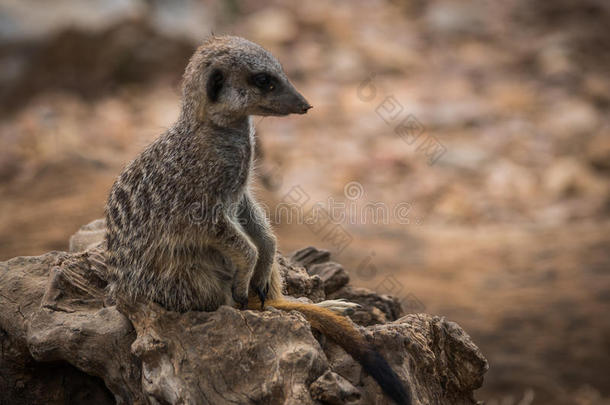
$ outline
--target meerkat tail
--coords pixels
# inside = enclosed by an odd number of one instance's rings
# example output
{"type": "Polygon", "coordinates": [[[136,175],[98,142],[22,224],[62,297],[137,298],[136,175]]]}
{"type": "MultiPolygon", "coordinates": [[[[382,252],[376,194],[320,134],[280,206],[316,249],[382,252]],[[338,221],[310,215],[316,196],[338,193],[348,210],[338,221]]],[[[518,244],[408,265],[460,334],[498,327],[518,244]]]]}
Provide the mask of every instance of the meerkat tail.
{"type": "MultiPolygon", "coordinates": [[[[326,307],[295,301],[283,300],[269,300],[264,303],[275,308],[286,311],[295,310],[303,314],[313,327],[334,341],[356,360],[361,364],[365,371],[375,379],[385,393],[399,405],[411,405],[411,395],[409,389],[405,386],[380,353],[370,344],[366,341],[364,337],[349,320],[326,307]]],[[[249,302],[250,309],[260,310],[260,302],[249,302]]]]}

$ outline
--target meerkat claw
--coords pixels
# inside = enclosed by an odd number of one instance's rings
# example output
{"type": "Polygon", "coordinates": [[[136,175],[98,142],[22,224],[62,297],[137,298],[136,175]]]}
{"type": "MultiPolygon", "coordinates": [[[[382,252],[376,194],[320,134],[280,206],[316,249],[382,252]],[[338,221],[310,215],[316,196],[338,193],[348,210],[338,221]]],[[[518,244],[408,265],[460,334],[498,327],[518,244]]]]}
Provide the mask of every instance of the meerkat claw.
{"type": "Polygon", "coordinates": [[[333,311],[341,315],[350,315],[354,313],[357,309],[361,309],[362,307],[361,305],[356,303],[350,302],[344,299],[338,299],[334,300],[326,300],[315,304],[321,307],[324,307],[333,311]]]}
{"type": "Polygon", "coordinates": [[[255,289],[259,298],[261,302],[261,310],[264,310],[265,306],[265,302],[269,289],[269,284],[266,284],[264,288],[256,287],[255,289]]]}
{"type": "Polygon", "coordinates": [[[264,310],[264,306],[266,298],[266,295],[264,291],[260,288],[256,288],[256,291],[261,302],[261,310],[264,310]]]}

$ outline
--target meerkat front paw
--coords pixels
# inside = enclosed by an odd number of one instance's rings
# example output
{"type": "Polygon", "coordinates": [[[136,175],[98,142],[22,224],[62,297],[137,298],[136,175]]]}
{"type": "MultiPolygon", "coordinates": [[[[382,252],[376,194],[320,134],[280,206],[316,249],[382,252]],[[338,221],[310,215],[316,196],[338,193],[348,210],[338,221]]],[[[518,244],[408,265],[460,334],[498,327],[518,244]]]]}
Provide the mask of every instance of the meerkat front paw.
{"type": "Polygon", "coordinates": [[[243,310],[247,309],[248,303],[248,293],[247,289],[241,288],[238,285],[234,284],[232,288],[232,297],[235,302],[239,307],[239,308],[243,310]]]}
{"type": "Polygon", "coordinates": [[[261,302],[261,310],[264,310],[265,302],[267,295],[269,291],[269,283],[265,283],[264,287],[257,286],[255,287],[254,288],[261,302]]]}

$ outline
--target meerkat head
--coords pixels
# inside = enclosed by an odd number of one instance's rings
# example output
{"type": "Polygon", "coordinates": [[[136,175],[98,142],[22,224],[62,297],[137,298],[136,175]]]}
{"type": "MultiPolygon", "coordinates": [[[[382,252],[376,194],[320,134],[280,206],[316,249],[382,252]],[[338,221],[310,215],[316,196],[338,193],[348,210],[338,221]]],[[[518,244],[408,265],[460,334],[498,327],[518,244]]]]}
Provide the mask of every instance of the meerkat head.
{"type": "Polygon", "coordinates": [[[183,109],[191,110],[198,120],[209,119],[220,126],[250,115],[275,116],[306,113],[311,107],[307,101],[291,84],[277,59],[270,53],[258,45],[239,37],[224,36],[209,38],[193,55],[185,72],[183,86],[183,109]]]}

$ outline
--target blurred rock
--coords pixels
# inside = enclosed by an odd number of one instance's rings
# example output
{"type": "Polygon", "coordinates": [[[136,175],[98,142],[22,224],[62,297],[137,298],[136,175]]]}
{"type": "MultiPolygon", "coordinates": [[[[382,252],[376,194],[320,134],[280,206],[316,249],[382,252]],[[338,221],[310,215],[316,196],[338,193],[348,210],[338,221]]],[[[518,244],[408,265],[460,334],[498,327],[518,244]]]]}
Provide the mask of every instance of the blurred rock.
{"type": "Polygon", "coordinates": [[[69,246],[69,251],[74,253],[78,252],[82,252],[93,247],[101,242],[104,238],[106,230],[106,224],[105,219],[98,219],[80,228],[78,232],[70,237],[69,246]]]}
{"type": "Polygon", "coordinates": [[[589,162],[593,165],[593,167],[601,171],[610,172],[610,131],[607,130],[596,137],[595,135],[588,144],[586,152],[588,157],[589,162]]]}
{"type": "Polygon", "coordinates": [[[14,150],[2,150],[0,153],[0,183],[6,183],[13,179],[20,171],[21,167],[19,156],[15,152],[14,150]]]}
{"type": "Polygon", "coordinates": [[[610,101],[610,81],[604,76],[600,74],[589,74],[585,76],[584,87],[587,92],[594,100],[598,100],[604,102],[610,101]]]}
{"type": "Polygon", "coordinates": [[[282,64],[286,66],[287,70],[294,71],[306,72],[311,75],[320,70],[323,66],[323,50],[320,43],[312,41],[298,41],[291,49],[291,54],[289,60],[282,60],[282,64]]]}
{"type": "Polygon", "coordinates": [[[275,45],[291,41],[297,36],[298,32],[297,23],[292,13],[287,10],[279,8],[267,8],[249,15],[245,23],[247,29],[251,36],[252,40],[269,45],[275,45]]]}
{"type": "Polygon", "coordinates": [[[497,111],[514,117],[515,113],[525,113],[533,111],[537,104],[536,92],[534,86],[528,83],[501,81],[490,86],[489,91],[489,96],[497,111]]]}
{"type": "Polygon", "coordinates": [[[576,65],[573,63],[573,59],[570,54],[570,50],[566,44],[559,41],[555,41],[541,46],[538,56],[538,61],[541,70],[545,76],[560,76],[570,74],[576,69],[576,65]]]}
{"type": "Polygon", "coordinates": [[[485,188],[492,196],[510,201],[512,199],[523,199],[532,198],[535,194],[538,188],[538,182],[533,172],[527,168],[516,164],[506,159],[503,159],[490,165],[486,170],[487,175],[485,188]]]}
{"type": "Polygon", "coordinates": [[[472,171],[481,170],[490,158],[490,157],[484,150],[474,146],[460,145],[451,145],[451,146],[439,161],[439,165],[462,170],[467,170],[472,171]]]}
{"type": "Polygon", "coordinates": [[[299,20],[305,24],[318,28],[330,19],[329,12],[328,4],[321,1],[319,2],[313,2],[309,3],[301,2],[296,2],[294,5],[299,20]]]}
{"type": "Polygon", "coordinates": [[[52,5],[48,4],[44,6],[35,0],[4,0],[0,8],[0,43],[7,42],[41,40],[53,35],[66,28],[78,29],[88,31],[101,31],[121,21],[144,17],[146,10],[146,2],[139,0],[53,0],[52,5]]]}
{"type": "Polygon", "coordinates": [[[302,249],[295,252],[290,255],[290,260],[296,265],[302,266],[307,269],[314,264],[318,264],[328,262],[330,259],[330,251],[318,249],[314,247],[308,247],[303,249],[302,249]]]}
{"type": "Polygon", "coordinates": [[[422,63],[421,56],[417,51],[409,46],[411,44],[402,44],[398,42],[388,41],[383,38],[373,38],[367,37],[359,46],[359,50],[366,56],[371,65],[376,66],[375,71],[403,72],[407,69],[418,66],[422,63]]]}
{"type": "Polygon", "coordinates": [[[600,178],[578,159],[574,158],[564,158],[556,161],[545,171],[544,178],[544,188],[556,198],[562,198],[586,195],[605,195],[608,188],[608,183],[600,178]]]}
{"type": "MultiPolygon", "coordinates": [[[[120,86],[149,83],[162,78],[178,81],[193,50],[193,44],[189,41],[170,38],[159,34],[153,27],[144,23],[131,23],[122,22],[104,30],[94,32],[66,30],[45,38],[45,41],[31,45],[33,51],[27,52],[23,57],[22,67],[17,77],[5,83],[4,87],[0,89],[0,115],[8,114],[23,106],[35,95],[55,90],[77,101],[79,109],[83,109],[82,98],[92,99],[109,94],[120,86]]],[[[14,55],[9,47],[4,56],[10,58],[14,55]]],[[[60,102],[50,104],[58,109],[62,107],[60,102]]]]}
{"type": "Polygon", "coordinates": [[[458,127],[471,125],[485,119],[490,108],[477,101],[472,99],[470,100],[445,100],[439,101],[437,105],[432,106],[422,119],[426,127],[458,127]]]}
{"type": "Polygon", "coordinates": [[[567,137],[585,135],[590,135],[597,129],[600,121],[596,109],[591,104],[578,99],[568,99],[556,102],[546,115],[543,123],[547,130],[557,136],[567,137]]]}
{"type": "Polygon", "coordinates": [[[438,199],[434,206],[434,211],[439,214],[445,217],[447,220],[459,222],[472,220],[472,218],[476,216],[476,210],[475,205],[476,197],[473,190],[469,190],[465,185],[451,184],[448,187],[438,199]]]}
{"type": "Polygon", "coordinates": [[[148,15],[151,24],[160,34],[177,39],[185,39],[190,41],[195,45],[199,45],[205,38],[211,34],[213,27],[213,19],[214,15],[210,7],[205,2],[194,0],[174,0],[170,1],[158,0],[153,0],[149,2],[150,8],[148,15]]]}
{"type": "Polygon", "coordinates": [[[330,77],[334,77],[343,82],[351,82],[363,78],[366,73],[364,69],[364,64],[361,55],[356,50],[344,47],[338,47],[335,51],[327,55],[327,59],[325,64],[326,70],[324,73],[330,77]]]}
{"type": "Polygon", "coordinates": [[[333,262],[325,262],[327,263],[314,264],[309,267],[308,272],[311,275],[316,275],[320,277],[324,283],[324,290],[327,295],[332,293],[344,286],[349,282],[349,275],[339,263],[333,262]]]}
{"type": "Polygon", "coordinates": [[[106,30],[116,25],[127,22],[147,22],[158,34],[181,40],[187,40],[198,45],[211,31],[216,11],[203,2],[192,0],[163,1],[159,0],[53,0],[52,7],[42,7],[34,0],[5,0],[0,10],[0,42],[43,41],[65,30],[74,30],[92,33],[106,30]]]}
{"type": "Polygon", "coordinates": [[[476,3],[468,3],[445,1],[438,1],[429,5],[425,15],[426,26],[433,32],[448,35],[452,35],[468,33],[480,33],[484,30],[485,26],[484,16],[482,12],[482,6],[481,2],[476,3]]]}

